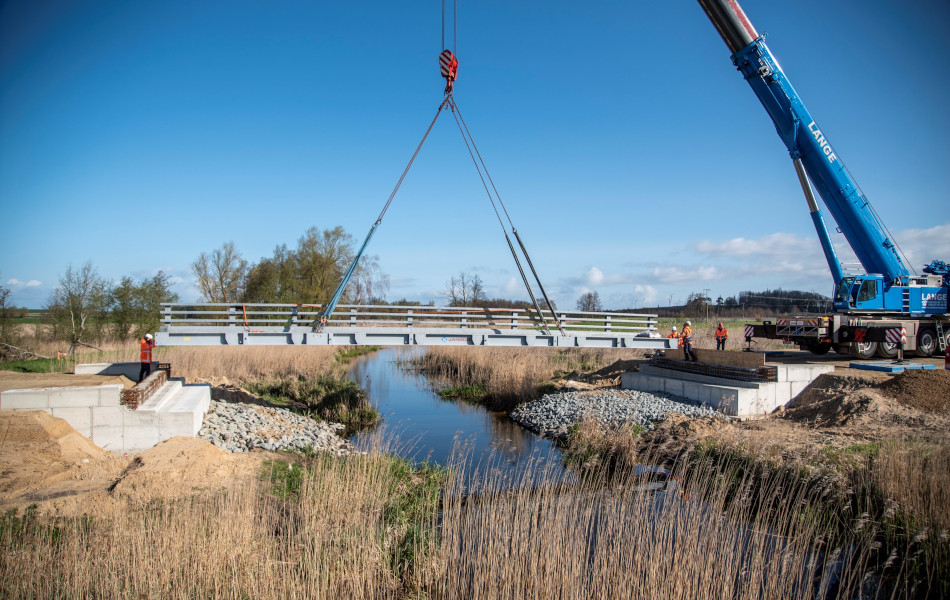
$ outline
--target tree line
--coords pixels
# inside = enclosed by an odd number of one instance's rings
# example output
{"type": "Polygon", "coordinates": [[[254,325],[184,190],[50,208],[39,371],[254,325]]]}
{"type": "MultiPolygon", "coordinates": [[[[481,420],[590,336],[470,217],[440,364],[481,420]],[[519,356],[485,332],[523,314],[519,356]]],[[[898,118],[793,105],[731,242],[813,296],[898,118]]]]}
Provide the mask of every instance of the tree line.
{"type": "MultiPolygon", "coordinates": [[[[201,253],[191,266],[203,301],[214,303],[303,303],[322,304],[329,301],[356,254],[352,236],[338,226],[327,230],[311,227],[298,240],[295,248],[290,248],[285,244],[278,245],[271,256],[251,265],[232,242],[227,242],[217,249],[201,253]]],[[[343,296],[343,303],[370,304],[384,300],[389,288],[389,278],[380,268],[378,255],[364,255],[359,261],[343,296]]]]}

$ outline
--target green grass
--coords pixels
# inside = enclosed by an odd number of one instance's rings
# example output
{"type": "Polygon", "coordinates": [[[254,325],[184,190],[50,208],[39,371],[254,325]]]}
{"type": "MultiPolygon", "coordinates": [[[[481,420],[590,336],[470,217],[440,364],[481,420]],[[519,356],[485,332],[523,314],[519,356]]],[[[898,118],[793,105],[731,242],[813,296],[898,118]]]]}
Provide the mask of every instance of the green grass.
{"type": "Polygon", "coordinates": [[[446,399],[461,400],[474,403],[480,403],[489,398],[489,394],[487,388],[484,384],[473,384],[446,388],[439,391],[439,396],[446,399]]]}
{"type": "Polygon", "coordinates": [[[379,350],[380,346],[352,346],[339,350],[334,358],[338,363],[347,364],[354,358],[375,352],[379,350]]]}
{"type": "Polygon", "coordinates": [[[327,375],[314,379],[281,379],[259,380],[245,383],[245,388],[271,403],[308,416],[317,416],[326,421],[340,423],[345,426],[344,436],[371,427],[378,423],[380,416],[377,410],[367,402],[365,392],[354,382],[349,379],[327,375]]]}
{"type": "Polygon", "coordinates": [[[60,373],[65,372],[66,366],[66,362],[53,358],[49,359],[40,359],[20,361],[12,361],[0,363],[0,370],[12,371],[22,373],[60,373]]]}

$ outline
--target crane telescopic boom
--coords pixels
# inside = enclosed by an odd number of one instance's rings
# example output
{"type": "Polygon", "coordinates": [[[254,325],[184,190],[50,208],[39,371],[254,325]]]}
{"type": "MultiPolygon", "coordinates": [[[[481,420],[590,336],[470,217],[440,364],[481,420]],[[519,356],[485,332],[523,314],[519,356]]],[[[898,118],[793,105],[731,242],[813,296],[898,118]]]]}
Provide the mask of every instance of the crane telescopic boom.
{"type": "Polygon", "coordinates": [[[885,286],[889,286],[897,279],[908,275],[909,271],[864,196],[824,134],[805,106],[769,49],[736,0],[698,0],[731,52],[732,62],[743,75],[770,116],[792,159],[800,161],[819,194],[867,273],[882,274],[885,286]]]}

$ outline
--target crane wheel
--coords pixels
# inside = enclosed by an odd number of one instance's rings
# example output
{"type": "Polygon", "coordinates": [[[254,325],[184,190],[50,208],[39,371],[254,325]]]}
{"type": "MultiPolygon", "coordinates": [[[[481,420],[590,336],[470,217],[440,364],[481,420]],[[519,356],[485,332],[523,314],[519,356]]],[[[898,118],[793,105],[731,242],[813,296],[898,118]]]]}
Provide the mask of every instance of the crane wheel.
{"type": "Polygon", "coordinates": [[[897,357],[900,348],[899,344],[896,344],[888,342],[880,342],[877,346],[876,352],[879,357],[887,359],[891,359],[897,357]]]}
{"type": "Polygon", "coordinates": [[[856,358],[863,359],[869,359],[875,356],[878,346],[877,342],[854,342],[851,346],[851,352],[856,358]]]}
{"type": "Polygon", "coordinates": [[[812,354],[819,355],[823,355],[828,353],[832,348],[831,344],[816,341],[808,342],[807,348],[812,354]]]}
{"type": "Polygon", "coordinates": [[[915,354],[920,357],[930,357],[936,352],[938,345],[937,333],[935,329],[928,327],[919,329],[917,337],[915,354]]]}

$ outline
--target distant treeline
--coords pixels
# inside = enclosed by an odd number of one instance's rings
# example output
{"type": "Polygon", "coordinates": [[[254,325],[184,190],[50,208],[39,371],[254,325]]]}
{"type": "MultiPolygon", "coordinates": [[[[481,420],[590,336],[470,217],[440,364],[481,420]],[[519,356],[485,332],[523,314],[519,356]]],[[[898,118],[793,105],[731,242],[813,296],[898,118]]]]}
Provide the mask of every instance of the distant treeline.
{"type": "Polygon", "coordinates": [[[743,291],[735,296],[711,298],[700,293],[690,294],[685,305],[650,308],[641,311],[654,312],[662,316],[671,316],[702,317],[707,316],[734,317],[746,317],[758,315],[819,314],[830,311],[832,307],[831,299],[827,296],[813,292],[794,290],[786,290],[780,288],[761,291],[743,291]]]}

